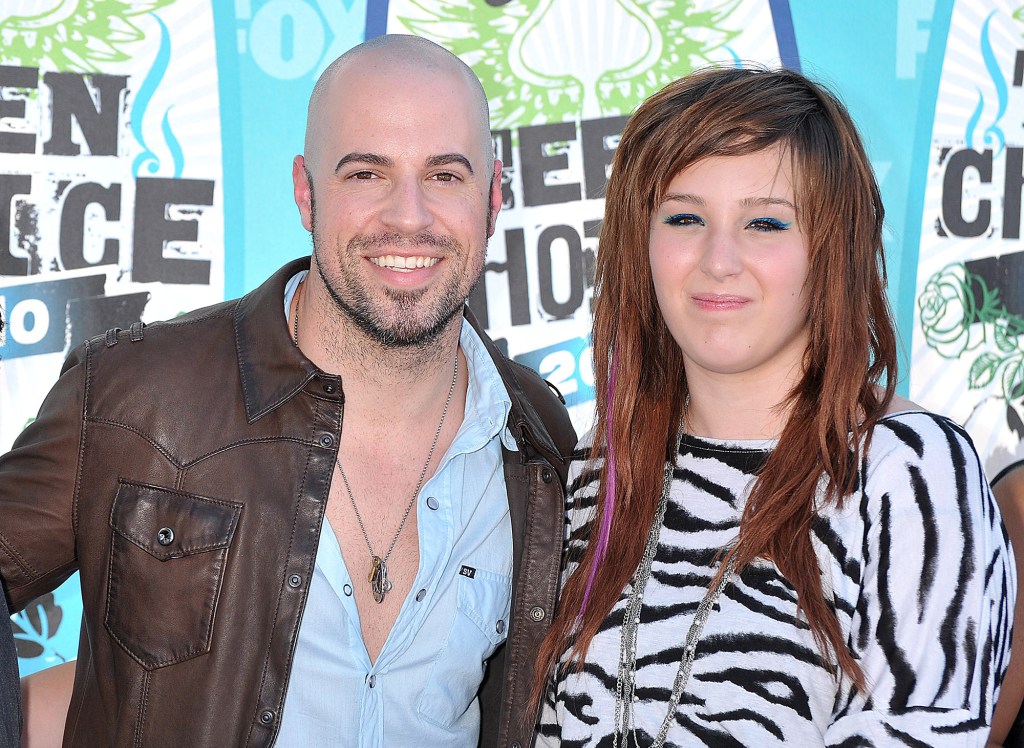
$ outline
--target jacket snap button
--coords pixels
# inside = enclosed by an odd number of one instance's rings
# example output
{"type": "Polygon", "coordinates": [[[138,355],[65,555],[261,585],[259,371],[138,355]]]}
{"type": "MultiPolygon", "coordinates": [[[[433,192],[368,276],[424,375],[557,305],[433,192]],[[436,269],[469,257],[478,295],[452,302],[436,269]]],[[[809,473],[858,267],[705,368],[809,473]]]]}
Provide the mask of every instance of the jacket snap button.
{"type": "Polygon", "coordinates": [[[163,527],[158,531],[157,536],[158,543],[163,546],[167,546],[174,542],[174,533],[172,529],[168,527],[163,527]]]}
{"type": "Polygon", "coordinates": [[[260,722],[264,725],[268,725],[272,723],[275,715],[273,711],[269,710],[265,710],[261,712],[259,718],[260,722]]]}
{"type": "Polygon", "coordinates": [[[552,479],[552,471],[548,468],[543,468],[541,475],[542,479],[544,483],[551,483],[552,479]]]}
{"type": "Polygon", "coordinates": [[[293,574],[288,577],[288,582],[289,586],[293,588],[297,588],[301,586],[302,582],[302,577],[297,574],[293,574]]]}
{"type": "Polygon", "coordinates": [[[521,748],[521,743],[518,741],[514,741],[510,744],[509,748],[521,748]]]}
{"type": "Polygon", "coordinates": [[[319,441],[321,445],[326,448],[331,447],[333,444],[334,440],[332,436],[328,434],[325,434],[320,437],[319,441]]]}
{"type": "Polygon", "coordinates": [[[536,622],[539,622],[543,620],[545,616],[545,612],[543,608],[539,606],[535,606],[529,611],[529,615],[532,620],[536,622]]]}
{"type": "Polygon", "coordinates": [[[326,383],[322,386],[325,393],[332,394],[335,392],[335,385],[332,383],[326,383]]]}

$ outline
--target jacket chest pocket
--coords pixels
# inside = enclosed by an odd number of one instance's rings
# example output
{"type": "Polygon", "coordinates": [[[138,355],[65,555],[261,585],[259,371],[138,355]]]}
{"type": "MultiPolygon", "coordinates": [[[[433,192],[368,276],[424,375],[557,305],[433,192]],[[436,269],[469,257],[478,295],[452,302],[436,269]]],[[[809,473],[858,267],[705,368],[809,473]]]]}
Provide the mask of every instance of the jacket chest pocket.
{"type": "Polygon", "coordinates": [[[112,544],[110,554],[105,621],[106,628],[115,641],[147,670],[180,662],[210,650],[215,615],[227,557],[242,505],[152,486],[121,482],[111,510],[112,544]]]}

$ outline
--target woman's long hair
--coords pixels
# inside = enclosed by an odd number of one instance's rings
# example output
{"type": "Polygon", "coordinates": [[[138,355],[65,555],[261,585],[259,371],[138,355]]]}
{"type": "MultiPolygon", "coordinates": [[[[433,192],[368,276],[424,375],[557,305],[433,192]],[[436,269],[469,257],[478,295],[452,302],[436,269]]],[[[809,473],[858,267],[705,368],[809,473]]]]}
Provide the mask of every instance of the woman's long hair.
{"type": "Polygon", "coordinates": [[[681,350],[668,330],[656,300],[648,253],[651,216],[675,174],[706,157],[746,155],[776,146],[793,162],[797,219],[807,239],[810,255],[806,288],[809,335],[802,377],[782,405],[790,410],[785,427],[756,480],[742,514],[737,545],[727,552],[736,556],[738,572],[756,558],[771,559],[794,588],[827,667],[834,661],[861,691],[865,678],[845,643],[831,601],[825,599],[812,540],[819,480],[827,475],[825,504],[838,504],[857,487],[859,462],[874,425],[890,403],[896,382],[897,344],[886,296],[882,239],[883,207],[870,164],[850,116],[836,97],[795,71],[707,68],[670,84],[641,105],[627,123],[614,158],[598,251],[593,342],[598,412],[590,458],[601,461],[599,501],[587,548],[563,589],[559,609],[541,649],[533,696],[538,702],[561,655],[571,646],[570,667],[581,668],[590,642],[638,566],[659,499],[665,460],[674,459],[676,433],[687,391],[681,350]]]}

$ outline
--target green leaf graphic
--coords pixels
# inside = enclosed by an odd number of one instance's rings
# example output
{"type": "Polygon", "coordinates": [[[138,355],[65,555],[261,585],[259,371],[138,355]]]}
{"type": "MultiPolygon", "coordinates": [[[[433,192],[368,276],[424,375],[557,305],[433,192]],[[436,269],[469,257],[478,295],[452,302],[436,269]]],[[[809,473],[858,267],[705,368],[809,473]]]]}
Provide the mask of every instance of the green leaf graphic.
{"type": "Polygon", "coordinates": [[[1002,385],[1004,397],[1009,401],[1024,396],[1024,355],[1011,358],[1008,363],[1004,362],[1005,366],[1002,378],[1002,385]]]}
{"type": "Polygon", "coordinates": [[[985,387],[994,380],[998,368],[1001,361],[1000,357],[991,353],[983,353],[971,365],[968,377],[968,386],[972,389],[979,389],[985,387]]]}
{"type": "Polygon", "coordinates": [[[634,60],[601,70],[588,67],[582,54],[571,54],[576,29],[558,28],[557,0],[513,0],[496,7],[473,0],[409,0],[417,16],[400,16],[398,20],[411,32],[436,41],[466,61],[482,81],[489,98],[492,128],[502,129],[630,113],[638,103],[670,81],[710,62],[714,53],[738,35],[740,29],[729,29],[727,22],[742,0],[721,0],[698,12],[696,0],[608,0],[601,8],[606,19],[631,25],[637,39],[646,39],[646,48],[634,50],[634,60]],[[558,39],[563,69],[542,69],[543,62],[523,53],[532,39],[537,40],[558,39]]]}
{"type": "Polygon", "coordinates": [[[7,15],[0,3],[0,56],[5,64],[44,68],[60,72],[98,72],[110,64],[130,60],[129,47],[145,38],[145,34],[131,19],[170,5],[175,0],[64,0],[58,3],[38,3],[53,6],[35,15],[7,15]]]}

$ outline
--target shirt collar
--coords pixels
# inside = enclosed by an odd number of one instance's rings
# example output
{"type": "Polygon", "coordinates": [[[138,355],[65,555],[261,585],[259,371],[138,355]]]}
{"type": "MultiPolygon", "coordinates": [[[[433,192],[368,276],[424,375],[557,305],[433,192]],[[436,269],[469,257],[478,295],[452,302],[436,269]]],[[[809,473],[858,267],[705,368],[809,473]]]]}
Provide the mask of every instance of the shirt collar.
{"type": "Polygon", "coordinates": [[[460,344],[467,361],[469,380],[465,409],[464,426],[466,432],[467,444],[480,448],[497,435],[507,450],[517,451],[518,447],[507,426],[511,400],[494,363],[475,329],[464,318],[460,333],[460,344]]]}
{"type": "MultiPolygon", "coordinates": [[[[271,412],[298,393],[315,377],[340,384],[340,378],[321,371],[294,346],[282,307],[286,284],[296,274],[310,268],[310,256],[289,262],[256,289],[237,301],[235,309],[235,339],[243,398],[247,419],[251,423],[271,412]]],[[[492,342],[485,338],[470,309],[466,306],[460,342],[465,340],[467,322],[476,334],[473,341],[477,357],[489,360],[488,370],[496,376],[495,381],[502,391],[501,401],[510,401],[507,420],[508,427],[500,432],[503,446],[517,445],[521,452],[525,443],[540,451],[556,464],[564,463],[564,456],[555,446],[544,422],[530,402],[514,363],[501,355],[492,342]]],[[[493,400],[493,390],[481,391],[481,398],[493,400]]],[[[564,428],[571,429],[566,415],[564,428]]]]}

